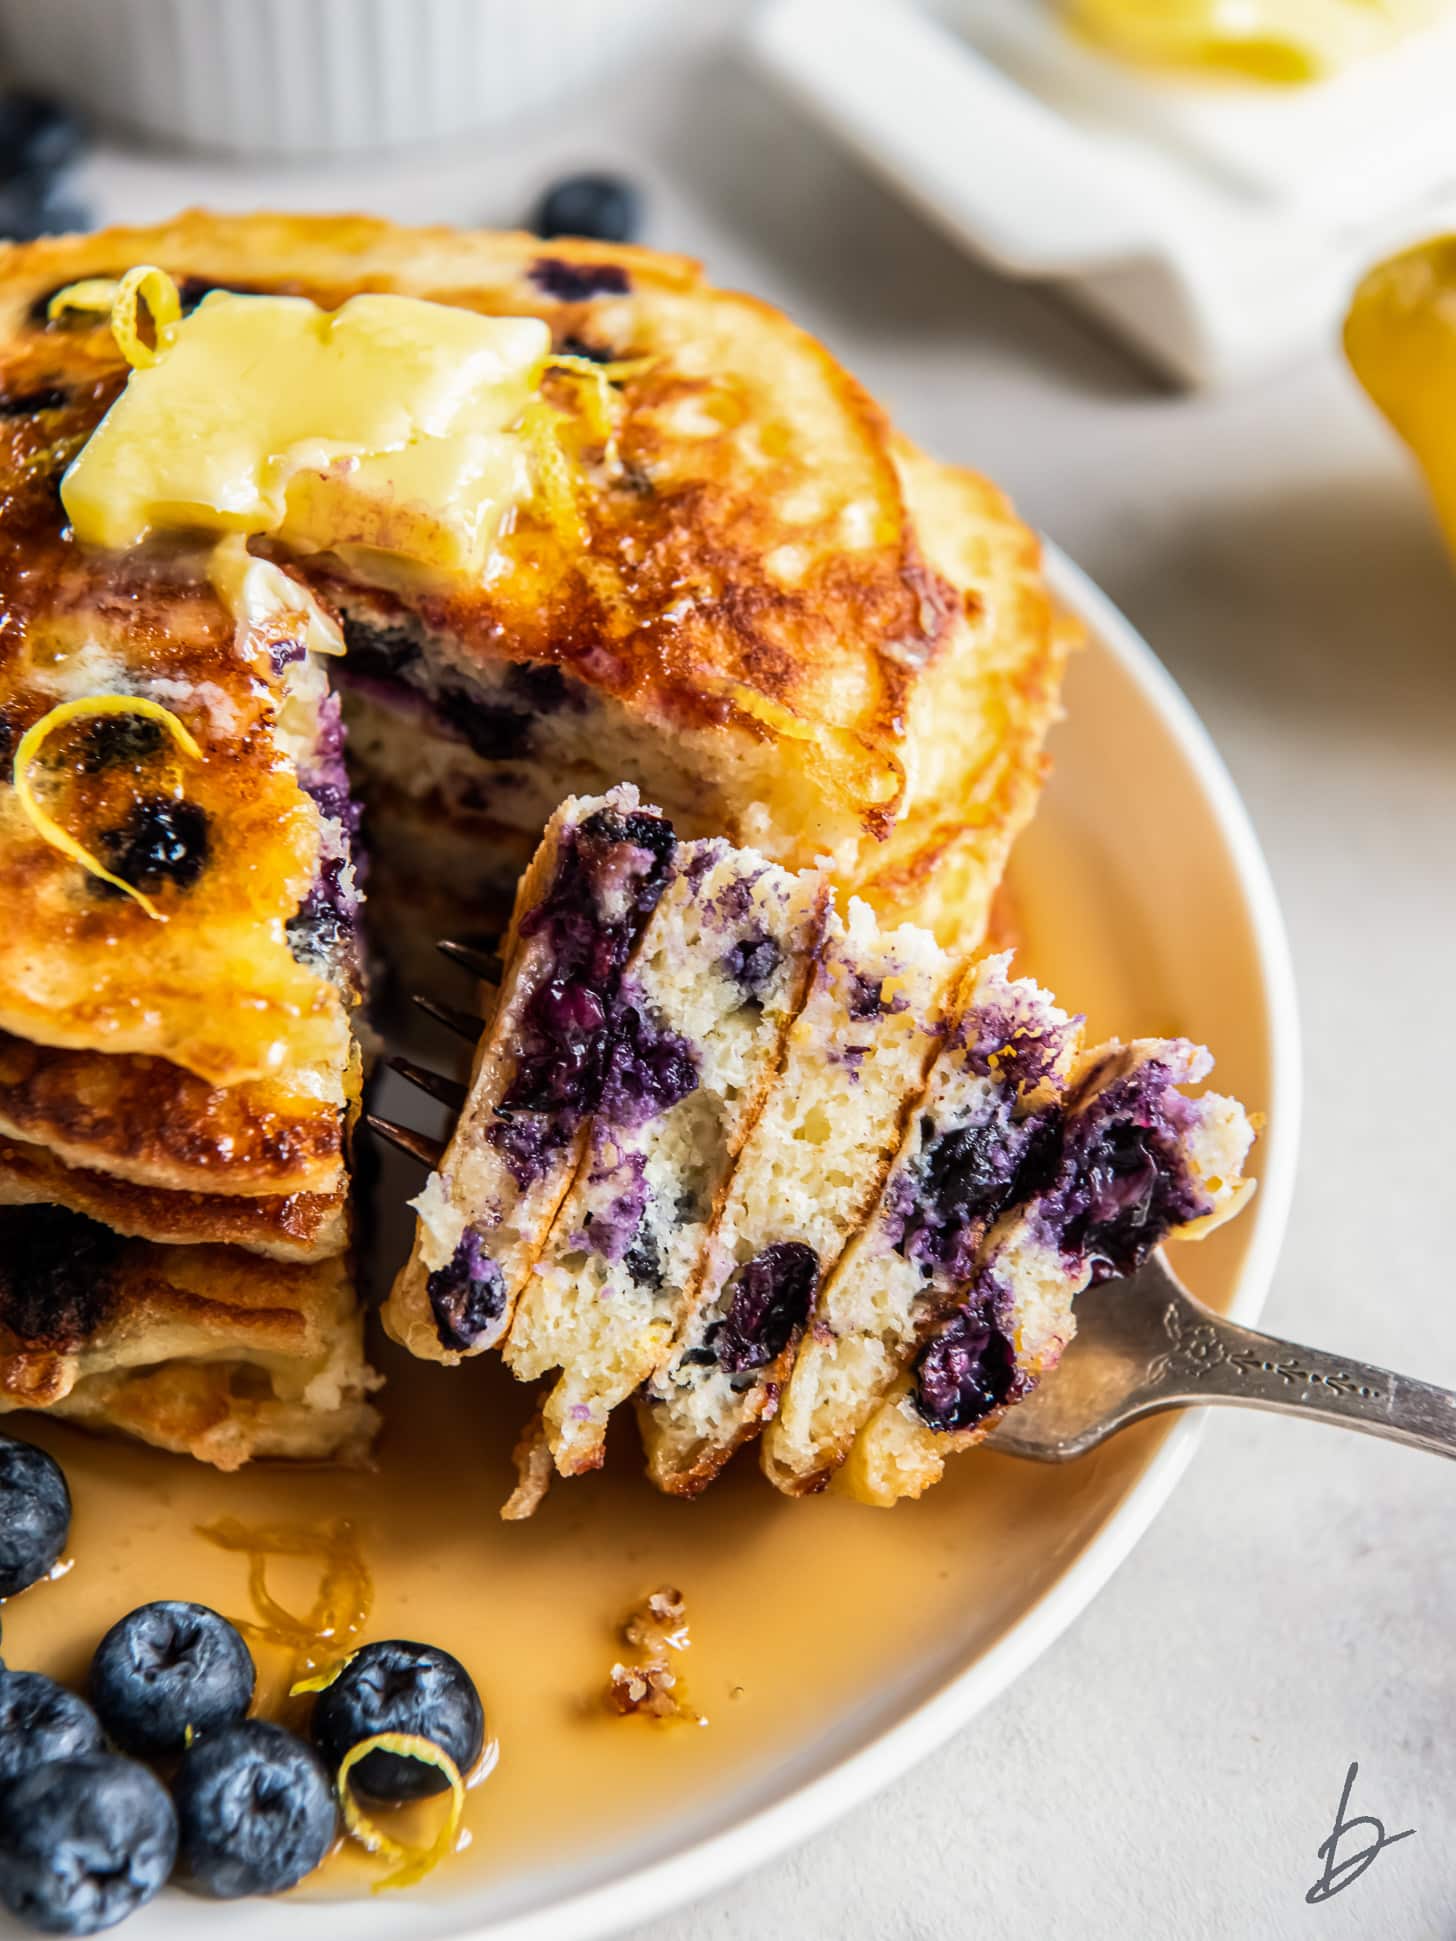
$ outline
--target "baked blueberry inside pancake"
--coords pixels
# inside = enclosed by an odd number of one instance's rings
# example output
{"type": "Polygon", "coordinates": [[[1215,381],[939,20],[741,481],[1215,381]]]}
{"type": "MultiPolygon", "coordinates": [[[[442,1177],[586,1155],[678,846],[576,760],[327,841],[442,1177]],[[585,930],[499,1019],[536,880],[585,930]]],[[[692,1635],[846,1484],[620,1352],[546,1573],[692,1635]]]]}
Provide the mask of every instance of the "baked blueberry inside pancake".
{"type": "Polygon", "coordinates": [[[899,1143],[906,1103],[917,1096],[947,1025],[942,1006],[956,963],[928,934],[906,926],[882,933],[866,905],[852,900],[846,921],[832,913],[810,991],[790,1033],[782,1071],[744,1147],[665,1366],[644,1386],[638,1417],[654,1483],[671,1493],[695,1494],[711,1482],[731,1454],[772,1416],[823,1282],[874,1202],[899,1143]]]}
{"type": "Polygon", "coordinates": [[[478,1048],[466,1103],[439,1165],[414,1203],[420,1216],[411,1255],[396,1281],[384,1314],[386,1328],[415,1353],[448,1362],[482,1351],[501,1339],[575,1169],[591,1117],[613,1072],[609,1024],[627,965],[673,873],[677,844],[671,824],[626,785],[601,798],[570,799],[553,815],[534,861],[522,881],[504,946],[501,992],[478,1048]]]}
{"type": "Polygon", "coordinates": [[[1035,1185],[991,1229],[960,1287],[925,1332],[910,1362],[858,1433],[842,1474],[851,1494],[881,1506],[918,1494],[940,1478],[947,1457],[980,1441],[1006,1408],[1025,1396],[1056,1363],[1075,1332],[1074,1299],[1090,1286],[1131,1274],[1163,1240],[1200,1238],[1236,1213],[1254,1189],[1241,1170],[1255,1132],[1239,1103],[1214,1092],[1188,1096],[1181,1088],[1206,1076],[1213,1062],[1206,1051],[1182,1041],[1140,1040],[1126,1046],[1113,1044],[1084,1055],[1055,1123],[1055,1136],[1037,1164],[1035,1185]]]}
{"type": "Polygon", "coordinates": [[[771,1480],[793,1495],[821,1488],[927,1325],[965,1279],[984,1234],[1039,1159],[1051,1113],[1078,1041],[1079,1029],[1033,983],[1008,977],[1009,958],[1001,955],[974,966],[954,1004],[943,1046],[913,1107],[876,1206],[820,1292],[809,1328],[763,1448],[763,1465],[771,1480]]]}
{"type": "Polygon", "coordinates": [[[606,1025],[604,1079],[575,1178],[526,1286],[504,1345],[505,1360],[521,1380],[560,1371],[544,1403],[543,1424],[559,1472],[572,1475],[600,1464],[607,1418],[666,1358],[741,1150],[778,1079],[783,1047],[822,945],[826,890],[816,873],[793,874],[720,840],[687,844],[623,977],[606,1025]]]}

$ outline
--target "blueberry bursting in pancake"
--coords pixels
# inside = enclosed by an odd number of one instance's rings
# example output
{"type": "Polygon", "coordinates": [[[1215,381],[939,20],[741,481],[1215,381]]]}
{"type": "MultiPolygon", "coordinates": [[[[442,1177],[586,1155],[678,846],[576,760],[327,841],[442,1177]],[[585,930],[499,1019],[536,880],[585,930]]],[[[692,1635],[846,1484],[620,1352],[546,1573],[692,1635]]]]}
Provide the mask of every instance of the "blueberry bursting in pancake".
{"type": "Polygon", "coordinates": [[[569,799],[552,817],[536,858],[521,884],[503,951],[505,965],[500,994],[476,1055],[467,1101],[441,1162],[414,1203],[420,1215],[411,1257],[397,1279],[383,1317],[389,1332],[418,1355],[452,1363],[500,1341],[580,1158],[588,1124],[612,1070],[611,1023],[625,969],[673,873],[677,843],[669,822],[624,785],[603,798],[569,799]]]}
{"type": "Polygon", "coordinates": [[[1036,1185],[1009,1208],[988,1234],[954,1300],[942,1307],[909,1362],[859,1431],[842,1473],[851,1494],[881,1506],[918,1495],[941,1477],[947,1456],[973,1446],[1056,1363],[1075,1331],[1074,1299],[1090,1286],[1131,1274],[1161,1240],[1199,1238],[1235,1214],[1254,1189],[1241,1171],[1254,1131],[1238,1102],[1212,1092],[1189,1098],[1179,1087],[1204,1077],[1213,1064],[1207,1052],[1182,1041],[1144,1040],[1087,1053],[1071,1086],[1036,1185]]]}
{"type": "Polygon", "coordinates": [[[984,959],[964,976],[938,1055],[912,1108],[877,1203],[819,1293],[809,1328],[763,1448],[763,1467],[778,1487],[797,1495],[820,1488],[845,1457],[862,1423],[935,1316],[953,1303],[986,1232],[1040,1157],[1080,1031],[1032,982],[1007,977],[1008,957],[984,959]]]}
{"type": "Polygon", "coordinates": [[[787,873],[752,850],[735,850],[722,840],[688,843],[626,969],[608,1021],[603,1084],[576,1176],[528,1282],[503,1347],[507,1364],[526,1381],[561,1370],[543,1405],[543,1427],[559,1472],[574,1475],[601,1463],[607,1418],[665,1359],[739,1155],[778,1079],[783,1048],[821,946],[827,892],[816,873],[787,873]]]}

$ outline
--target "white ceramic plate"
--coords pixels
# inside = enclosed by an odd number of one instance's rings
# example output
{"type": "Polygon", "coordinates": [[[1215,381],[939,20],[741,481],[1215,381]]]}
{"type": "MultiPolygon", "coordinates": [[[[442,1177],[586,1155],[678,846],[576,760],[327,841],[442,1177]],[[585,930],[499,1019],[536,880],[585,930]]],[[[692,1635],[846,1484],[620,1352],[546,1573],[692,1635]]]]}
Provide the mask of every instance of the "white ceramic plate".
{"type": "MultiPolygon", "coordinates": [[[[413,1893],[369,1896],[362,1861],[281,1902],[208,1905],[169,1891],[124,1929],[130,1941],[185,1941],[203,1918],[214,1941],[396,1940],[583,1941],[710,1891],[824,1826],[959,1731],[1073,1621],[1148,1527],[1192,1456],[1196,1419],[1143,1425],[1067,1471],[982,1453],[963,1460],[921,1503],[882,1513],[831,1496],[795,1504],[776,1497],[746,1462],[696,1505],[666,1501],[645,1488],[626,1440],[600,1475],[558,1488],[529,1526],[496,1521],[521,1395],[501,1374],[477,1362],[457,1371],[393,1363],[379,1477],[288,1475],[258,1470],[223,1479],[150,1451],[86,1441],[56,1424],[25,1427],[66,1463],[76,1496],[75,1572],[16,1601],[5,1617],[7,1655],[79,1682],[100,1627],[146,1596],[195,1596],[233,1613],[247,1608],[239,1561],[208,1550],[190,1532],[212,1516],[351,1515],[366,1533],[378,1587],[368,1636],[421,1636],[458,1652],[479,1680],[501,1747],[501,1765],[479,1795],[472,1850],[413,1893]],[[615,1652],[612,1625],[638,1595],[666,1580],[685,1590],[695,1632],[687,1685],[708,1729],[610,1718],[595,1701],[615,1652]]],[[[1261,1189],[1245,1217],[1177,1261],[1198,1294],[1248,1322],[1261,1307],[1286,1219],[1297,1134],[1298,1048],[1292,980],[1282,928],[1257,842],[1218,756],[1182,696],[1147,647],[1075,568],[1052,552],[1052,583],[1092,636],[1070,673],[1055,778],[1012,869],[1022,962],[1088,1015],[1090,1034],[1183,1031],[1217,1048],[1220,1084],[1270,1116],[1256,1159],[1261,1189]]]]}

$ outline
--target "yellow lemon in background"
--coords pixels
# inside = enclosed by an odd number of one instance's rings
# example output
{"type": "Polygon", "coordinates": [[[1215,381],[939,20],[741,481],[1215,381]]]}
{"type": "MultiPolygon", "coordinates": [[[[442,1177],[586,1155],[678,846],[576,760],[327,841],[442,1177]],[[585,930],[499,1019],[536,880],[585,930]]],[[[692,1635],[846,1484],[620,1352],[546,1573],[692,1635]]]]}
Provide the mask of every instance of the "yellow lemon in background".
{"type": "Polygon", "coordinates": [[[1449,543],[1456,552],[1456,234],[1425,242],[1377,266],[1359,284],[1346,321],[1344,337],[1347,356],[1362,385],[1416,455],[1426,475],[1449,543]]]}
{"type": "Polygon", "coordinates": [[[1319,79],[1429,23],[1448,8],[1450,0],[1065,0],[1066,17],[1076,30],[1126,58],[1144,63],[1217,72],[1228,78],[1278,84],[1297,84],[1319,79]]]}

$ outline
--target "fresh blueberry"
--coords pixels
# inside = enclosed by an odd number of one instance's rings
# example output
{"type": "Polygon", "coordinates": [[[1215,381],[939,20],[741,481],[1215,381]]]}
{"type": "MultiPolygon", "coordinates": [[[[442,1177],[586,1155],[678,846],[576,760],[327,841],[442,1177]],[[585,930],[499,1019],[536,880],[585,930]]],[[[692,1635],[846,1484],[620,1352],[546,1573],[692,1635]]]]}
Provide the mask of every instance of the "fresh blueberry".
{"type": "MultiPolygon", "coordinates": [[[[399,1639],[366,1644],[317,1699],[312,1720],[312,1738],[334,1768],[354,1745],[379,1733],[396,1732],[421,1736],[447,1753],[463,1775],[478,1761],[484,1741],[484,1711],[470,1675],[451,1654],[430,1646],[399,1639]]],[[[360,1792],[384,1800],[418,1799],[444,1791],[448,1781],[435,1767],[375,1749],[350,1770],[350,1781],[360,1792]]]]}
{"type": "Polygon", "coordinates": [[[48,1677],[36,1672],[0,1670],[0,1787],[43,1763],[89,1755],[104,1750],[104,1739],[99,1719],[83,1700],[48,1677]]]}
{"type": "Polygon", "coordinates": [[[38,1447],[0,1436],[0,1598],[14,1595],[45,1576],[59,1559],[67,1543],[71,1517],[71,1500],[63,1473],[52,1457],[38,1447]]]}
{"type": "Polygon", "coordinates": [[[44,1932],[67,1935],[93,1934],[126,1918],[154,1896],[170,1874],[177,1850],[176,1816],[167,1791],[146,1767],[113,1755],[101,1754],[43,1764],[19,1778],[0,1797],[0,1902],[21,1921],[44,1932]]]}
{"type": "Polygon", "coordinates": [[[0,180],[0,233],[11,240],[26,241],[48,235],[87,230],[92,226],[92,213],[63,187],[48,176],[25,174],[6,181],[0,180]]]}
{"type": "Polygon", "coordinates": [[[0,95],[0,177],[7,179],[22,174],[53,177],[76,160],[85,144],[85,128],[74,112],[56,101],[20,89],[0,95]]]}
{"type": "Polygon", "coordinates": [[[173,1784],[182,1863],[197,1887],[218,1898],[277,1893],[296,1884],[319,1865],[336,1836],[336,1809],[328,1772],[313,1749],[279,1725],[260,1720],[247,1720],[201,1738],[184,1757],[173,1784]]]}
{"type": "Polygon", "coordinates": [[[141,1606],[116,1623],[101,1640],[91,1666],[90,1697],[113,1741],[125,1751],[151,1756],[183,1751],[189,1725],[197,1735],[242,1720],[252,1699],[256,1670],[246,1644],[233,1626],[208,1607],[181,1601],[162,1601],[141,1606]]]}
{"type": "Polygon", "coordinates": [[[537,207],[530,228],[542,238],[577,237],[612,243],[630,242],[641,228],[642,200],[638,187],[623,177],[607,173],[583,173],[559,179],[548,188],[537,207]]]}

